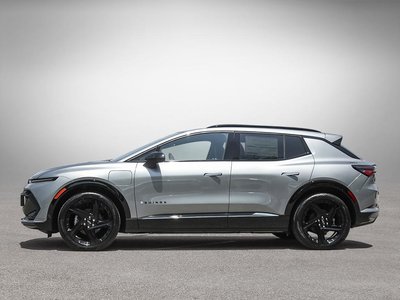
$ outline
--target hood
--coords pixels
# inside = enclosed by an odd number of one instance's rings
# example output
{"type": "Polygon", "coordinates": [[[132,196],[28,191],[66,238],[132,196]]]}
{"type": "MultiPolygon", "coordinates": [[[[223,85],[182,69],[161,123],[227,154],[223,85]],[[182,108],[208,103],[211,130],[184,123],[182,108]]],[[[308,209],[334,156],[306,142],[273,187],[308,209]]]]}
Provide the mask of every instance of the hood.
{"type": "Polygon", "coordinates": [[[47,169],[43,170],[40,171],[31,176],[31,179],[43,178],[57,176],[59,172],[60,173],[71,170],[77,170],[85,168],[89,168],[92,166],[101,167],[101,165],[107,166],[106,165],[110,164],[110,160],[101,160],[99,161],[95,161],[65,165],[57,167],[47,169]]]}

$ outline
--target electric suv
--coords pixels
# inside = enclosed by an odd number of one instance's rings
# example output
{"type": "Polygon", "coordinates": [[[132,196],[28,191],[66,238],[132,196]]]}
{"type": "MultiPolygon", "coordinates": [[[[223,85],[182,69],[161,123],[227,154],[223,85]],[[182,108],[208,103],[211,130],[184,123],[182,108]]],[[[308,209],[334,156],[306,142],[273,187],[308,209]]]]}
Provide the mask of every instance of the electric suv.
{"type": "Polygon", "coordinates": [[[210,126],[206,128],[179,132],[158,140],[111,160],[83,163],[55,168],[38,172],[30,178],[20,198],[25,216],[21,221],[24,226],[41,230],[49,235],[59,232],[68,246],[80,250],[100,250],[110,246],[119,232],[132,233],[218,233],[259,232],[272,233],[278,237],[287,239],[294,238],[304,246],[313,249],[332,249],[344,240],[349,232],[350,228],[375,222],[379,212],[377,201],[378,190],[375,181],[375,165],[359,158],[341,145],[342,136],[309,129],[286,127],[239,125],[230,124],[210,126]]]}

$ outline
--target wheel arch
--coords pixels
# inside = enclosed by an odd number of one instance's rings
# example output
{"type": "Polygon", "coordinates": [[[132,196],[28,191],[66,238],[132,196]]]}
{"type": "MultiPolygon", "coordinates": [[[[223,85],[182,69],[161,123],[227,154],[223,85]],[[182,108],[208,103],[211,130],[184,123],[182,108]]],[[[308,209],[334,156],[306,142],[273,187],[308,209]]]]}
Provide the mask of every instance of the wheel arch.
{"type": "Polygon", "coordinates": [[[110,182],[96,178],[86,178],[67,183],[57,191],[56,195],[64,189],[66,190],[57,198],[55,195],[50,204],[47,217],[51,225],[51,232],[58,232],[58,225],[57,221],[60,210],[63,204],[72,196],[81,192],[97,192],[110,198],[116,206],[120,215],[121,222],[119,231],[121,232],[125,231],[126,223],[126,219],[130,218],[130,212],[129,207],[125,198],[119,190],[113,185],[110,182]]]}
{"type": "Polygon", "coordinates": [[[291,224],[293,217],[293,215],[297,207],[302,201],[304,199],[314,194],[321,193],[329,193],[334,195],[340,198],[345,203],[349,210],[351,219],[351,226],[353,227],[356,222],[356,220],[358,205],[357,201],[353,201],[352,196],[351,198],[352,193],[347,187],[342,184],[335,181],[327,180],[315,180],[317,181],[312,181],[299,188],[293,195],[290,199],[286,207],[285,211],[285,215],[290,216],[290,223],[289,228],[291,228],[291,224]]]}

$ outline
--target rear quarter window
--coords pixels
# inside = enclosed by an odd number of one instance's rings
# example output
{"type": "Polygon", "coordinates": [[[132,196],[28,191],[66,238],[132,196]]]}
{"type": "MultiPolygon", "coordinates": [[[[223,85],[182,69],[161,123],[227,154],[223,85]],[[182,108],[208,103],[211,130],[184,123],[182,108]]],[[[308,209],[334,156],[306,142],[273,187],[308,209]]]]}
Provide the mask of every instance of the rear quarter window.
{"type": "Polygon", "coordinates": [[[308,151],[302,138],[298,136],[285,136],[285,159],[289,159],[302,156],[308,154],[308,151]]]}

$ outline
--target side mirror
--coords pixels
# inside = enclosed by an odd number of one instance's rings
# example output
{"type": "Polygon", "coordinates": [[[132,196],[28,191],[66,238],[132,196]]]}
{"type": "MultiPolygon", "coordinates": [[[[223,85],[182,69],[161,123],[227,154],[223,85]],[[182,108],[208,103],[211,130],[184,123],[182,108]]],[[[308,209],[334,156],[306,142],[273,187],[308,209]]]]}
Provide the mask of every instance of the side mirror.
{"type": "Polygon", "coordinates": [[[157,164],[157,163],[164,162],[165,160],[165,154],[161,152],[153,152],[146,156],[145,159],[146,161],[145,166],[147,166],[150,168],[155,168],[157,164]]]}

